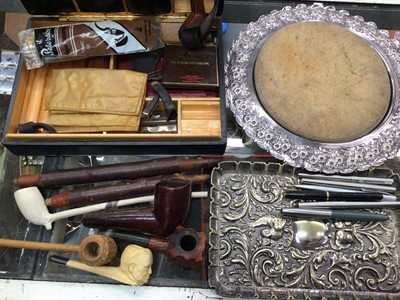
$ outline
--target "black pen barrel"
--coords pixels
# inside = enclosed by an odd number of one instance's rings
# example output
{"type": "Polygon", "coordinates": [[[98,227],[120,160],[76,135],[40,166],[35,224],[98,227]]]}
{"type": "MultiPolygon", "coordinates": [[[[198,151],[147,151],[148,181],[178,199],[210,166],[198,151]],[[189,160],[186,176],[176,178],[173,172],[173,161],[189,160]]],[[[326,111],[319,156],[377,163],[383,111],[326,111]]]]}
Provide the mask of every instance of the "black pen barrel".
{"type": "Polygon", "coordinates": [[[378,192],[339,192],[317,191],[288,191],[284,194],[286,198],[306,200],[313,200],[336,201],[382,201],[383,197],[383,194],[378,192]]]}
{"type": "Polygon", "coordinates": [[[316,209],[294,208],[281,208],[282,215],[285,216],[297,218],[328,219],[340,220],[349,221],[364,221],[368,222],[372,221],[374,222],[385,221],[390,220],[389,216],[384,214],[366,212],[354,210],[334,210],[315,208],[316,209]]]}
{"type": "Polygon", "coordinates": [[[342,220],[355,221],[362,221],[371,222],[369,221],[375,222],[386,221],[390,219],[387,215],[383,214],[373,213],[364,212],[348,210],[342,210],[338,211],[332,211],[332,219],[342,220]]]}

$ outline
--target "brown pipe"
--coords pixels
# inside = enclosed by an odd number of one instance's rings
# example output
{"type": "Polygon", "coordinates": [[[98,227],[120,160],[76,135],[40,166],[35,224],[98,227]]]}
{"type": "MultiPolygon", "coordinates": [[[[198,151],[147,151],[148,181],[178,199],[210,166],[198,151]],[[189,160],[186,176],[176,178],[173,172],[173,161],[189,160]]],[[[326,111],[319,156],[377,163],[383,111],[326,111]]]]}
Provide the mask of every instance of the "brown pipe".
{"type": "Polygon", "coordinates": [[[185,221],[190,207],[191,191],[191,185],[188,181],[173,179],[160,182],[156,184],[154,203],[154,208],[142,208],[112,209],[95,212],[84,216],[82,222],[86,227],[118,229],[137,231],[163,237],[170,235],[175,229],[185,221]]]}
{"type": "Polygon", "coordinates": [[[79,253],[80,260],[88,265],[97,266],[108,264],[114,259],[117,253],[117,246],[114,240],[107,236],[95,234],[84,238],[80,245],[64,244],[40,242],[6,239],[0,237],[0,246],[2,247],[23,248],[37,250],[64,252],[79,253]]]}
{"type": "Polygon", "coordinates": [[[165,157],[144,161],[97,166],[92,167],[68,169],[48,171],[36,174],[24,175],[14,179],[13,184],[21,188],[24,187],[35,186],[43,188],[76,184],[99,182],[113,180],[123,180],[140,178],[166,174],[177,173],[192,169],[199,168],[211,167],[218,163],[218,159],[199,158],[201,159],[187,159],[179,157],[165,157]]]}
{"type": "Polygon", "coordinates": [[[207,16],[207,15],[205,11],[204,0],[190,0],[191,10],[191,12],[184,22],[183,21],[182,27],[186,28],[190,28],[200,26],[207,16]]]}
{"type": "Polygon", "coordinates": [[[120,231],[111,230],[104,233],[118,242],[125,242],[131,244],[136,244],[154,251],[156,251],[167,255],[171,261],[179,263],[184,268],[190,268],[195,269],[199,267],[204,260],[204,253],[206,242],[206,235],[202,232],[197,232],[191,228],[185,228],[179,225],[172,234],[166,238],[162,238],[141,234],[131,233],[120,231]]]}
{"type": "Polygon", "coordinates": [[[191,49],[199,48],[203,46],[212,27],[214,23],[215,17],[221,15],[223,10],[224,2],[223,0],[214,0],[214,6],[207,16],[205,12],[204,5],[204,0],[191,0],[191,12],[185,21],[184,21],[179,29],[178,34],[181,44],[185,47],[191,49]]]}
{"type": "Polygon", "coordinates": [[[208,31],[203,35],[200,29],[207,16],[206,12],[205,14],[204,0],[190,0],[191,8],[191,12],[184,22],[182,24],[178,32],[178,35],[182,45],[187,48],[192,49],[198,48],[203,46],[203,42],[207,35],[208,31]]]}
{"type": "Polygon", "coordinates": [[[181,179],[190,181],[193,185],[203,183],[210,178],[209,174],[189,175],[185,175],[176,173],[178,174],[166,175],[162,175],[131,180],[117,183],[117,184],[99,186],[83,189],[79,189],[71,191],[67,191],[53,195],[49,198],[45,200],[46,206],[59,207],[78,207],[113,200],[118,200],[135,196],[138,196],[154,192],[155,187],[158,182],[169,179],[181,179]]]}

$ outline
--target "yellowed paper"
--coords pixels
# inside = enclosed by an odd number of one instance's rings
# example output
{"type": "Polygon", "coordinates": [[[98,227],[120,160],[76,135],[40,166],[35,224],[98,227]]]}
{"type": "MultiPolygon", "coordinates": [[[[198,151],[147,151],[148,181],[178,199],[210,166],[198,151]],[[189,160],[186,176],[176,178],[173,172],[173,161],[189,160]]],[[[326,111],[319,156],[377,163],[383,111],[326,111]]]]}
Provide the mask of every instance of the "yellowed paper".
{"type": "Polygon", "coordinates": [[[46,99],[47,109],[51,111],[67,111],[80,112],[107,113],[129,115],[138,115],[141,110],[146,88],[147,74],[143,73],[126,70],[115,70],[96,68],[78,69],[73,68],[69,69],[57,69],[52,71],[51,83],[50,87],[46,92],[46,99]]]}
{"type": "Polygon", "coordinates": [[[57,129],[58,132],[91,132],[114,131],[129,131],[134,132],[138,130],[146,92],[147,80],[147,74],[143,73],[125,70],[115,70],[95,68],[70,68],[65,69],[53,69],[45,95],[46,110],[49,112],[48,118],[48,122],[57,129]]]}

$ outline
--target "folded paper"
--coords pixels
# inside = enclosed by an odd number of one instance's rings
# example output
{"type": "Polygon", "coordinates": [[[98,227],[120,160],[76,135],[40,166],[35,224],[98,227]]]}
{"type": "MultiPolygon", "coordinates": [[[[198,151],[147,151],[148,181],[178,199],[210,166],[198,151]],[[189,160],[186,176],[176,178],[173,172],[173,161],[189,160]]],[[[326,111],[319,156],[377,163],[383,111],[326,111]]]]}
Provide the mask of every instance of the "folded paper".
{"type": "Polygon", "coordinates": [[[54,69],[50,78],[50,83],[45,93],[45,98],[46,108],[49,112],[49,123],[57,128],[58,132],[87,132],[110,131],[137,131],[140,123],[140,116],[142,112],[146,92],[147,74],[143,73],[126,70],[115,70],[96,68],[73,68],[69,69],[54,69]]]}

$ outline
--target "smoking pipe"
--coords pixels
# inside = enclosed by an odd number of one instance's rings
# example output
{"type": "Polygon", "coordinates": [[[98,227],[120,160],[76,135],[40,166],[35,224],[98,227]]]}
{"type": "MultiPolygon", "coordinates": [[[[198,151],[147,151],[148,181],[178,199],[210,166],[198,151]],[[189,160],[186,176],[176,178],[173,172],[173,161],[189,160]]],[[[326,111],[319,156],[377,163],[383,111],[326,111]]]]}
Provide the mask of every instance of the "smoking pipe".
{"type": "Polygon", "coordinates": [[[120,209],[111,210],[93,213],[84,216],[82,222],[86,227],[119,229],[137,231],[163,237],[170,235],[177,227],[183,223],[187,216],[190,204],[191,188],[190,182],[176,179],[171,179],[162,181],[156,184],[154,203],[154,208],[148,207],[144,208],[120,209]]]}
{"type": "Polygon", "coordinates": [[[169,174],[167,175],[161,175],[152,177],[148,177],[125,181],[114,184],[97,186],[83,189],[79,189],[68,191],[53,195],[49,198],[45,200],[47,206],[56,207],[78,207],[107,201],[110,199],[117,200],[125,198],[147,194],[153,194],[156,184],[160,181],[168,179],[176,179],[189,180],[193,185],[202,183],[210,179],[210,174],[187,175],[181,174],[169,174]]]}
{"type": "Polygon", "coordinates": [[[192,169],[199,168],[211,167],[218,163],[217,159],[205,158],[197,159],[195,158],[187,159],[179,157],[166,157],[143,161],[105,165],[91,167],[56,170],[21,176],[13,180],[13,184],[21,188],[31,186],[35,186],[43,188],[76,184],[100,182],[114,180],[127,180],[166,174],[177,173],[192,169]]]}
{"type": "Polygon", "coordinates": [[[136,244],[167,255],[172,262],[176,261],[184,268],[196,268],[200,266],[203,261],[203,254],[205,249],[206,237],[203,232],[197,232],[191,228],[185,228],[179,225],[176,230],[171,235],[166,238],[160,238],[138,233],[131,233],[113,230],[109,230],[102,233],[112,238],[118,242],[125,242],[131,244],[136,244]]]}
{"type": "Polygon", "coordinates": [[[79,261],[71,260],[58,256],[50,256],[49,260],[53,262],[77,269],[89,272],[109,278],[117,281],[123,283],[135,286],[139,286],[147,283],[152,272],[151,268],[153,263],[153,256],[151,250],[135,245],[130,245],[126,247],[121,256],[121,261],[120,266],[116,267],[112,266],[89,266],[79,261]]]}
{"type": "Polygon", "coordinates": [[[54,213],[49,213],[44,201],[44,198],[37,187],[29,187],[21,189],[14,192],[16,203],[21,213],[27,220],[36,225],[44,225],[48,231],[52,229],[52,222],[57,220],[66,218],[107,208],[147,202],[153,200],[153,196],[145,196],[110,202],[97,204],[80,208],[76,208],[54,213]]]}
{"type": "Polygon", "coordinates": [[[22,248],[38,250],[79,253],[80,260],[88,265],[95,266],[106,265],[114,259],[117,253],[117,245],[112,238],[104,235],[94,234],[83,239],[80,245],[52,243],[16,240],[0,238],[0,246],[3,247],[22,248]]]}
{"type": "Polygon", "coordinates": [[[184,22],[182,24],[178,32],[178,35],[182,45],[187,48],[192,49],[198,48],[202,47],[205,40],[211,29],[214,22],[215,17],[222,14],[223,4],[223,0],[214,0],[214,6],[208,15],[205,13],[204,2],[203,0],[191,0],[191,12],[184,22]]]}
{"type": "Polygon", "coordinates": [[[204,36],[200,31],[200,27],[202,23],[203,23],[207,16],[205,12],[204,1],[202,0],[190,0],[191,8],[191,12],[184,22],[182,24],[178,32],[179,38],[183,46],[191,49],[196,48],[203,46],[203,41],[208,33],[207,31],[204,36]]]}
{"type": "MultiPolygon", "coordinates": [[[[115,201],[106,202],[83,207],[75,208],[54,213],[49,213],[44,201],[44,198],[37,187],[29,187],[21,189],[14,192],[16,203],[21,213],[27,220],[36,225],[44,225],[47,230],[52,230],[52,222],[58,220],[91,212],[117,207],[153,201],[154,197],[153,195],[138,197],[115,201]]],[[[190,196],[195,197],[206,197],[206,193],[202,192],[195,192],[190,196]]]]}

